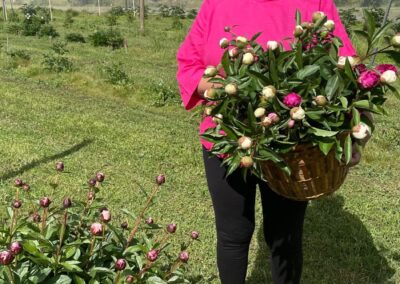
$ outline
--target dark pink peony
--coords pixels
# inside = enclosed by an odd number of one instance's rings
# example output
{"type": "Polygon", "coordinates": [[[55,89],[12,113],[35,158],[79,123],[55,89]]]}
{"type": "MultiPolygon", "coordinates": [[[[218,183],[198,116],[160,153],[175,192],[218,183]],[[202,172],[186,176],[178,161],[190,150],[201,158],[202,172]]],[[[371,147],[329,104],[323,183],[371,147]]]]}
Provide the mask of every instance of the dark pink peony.
{"type": "Polygon", "coordinates": [[[0,252],[0,264],[5,265],[9,265],[14,260],[14,256],[11,251],[4,251],[0,252]]]}
{"type": "Polygon", "coordinates": [[[376,66],[375,69],[377,71],[381,74],[382,74],[386,71],[390,70],[395,72],[398,73],[398,71],[397,67],[391,64],[380,64],[376,66]]]}
{"type": "Polygon", "coordinates": [[[93,223],[90,228],[90,231],[93,235],[98,236],[102,234],[103,230],[102,224],[98,223],[93,223]]]}
{"type": "Polygon", "coordinates": [[[367,71],[367,68],[365,64],[357,64],[355,67],[355,69],[358,73],[359,74],[363,73],[363,72],[367,71]]]}
{"type": "Polygon", "coordinates": [[[156,250],[152,250],[148,252],[147,255],[147,259],[152,262],[154,262],[158,257],[158,251],[156,250]]]}
{"type": "Polygon", "coordinates": [[[369,89],[373,88],[379,84],[380,80],[380,76],[377,72],[370,70],[364,71],[366,72],[361,73],[357,80],[359,85],[362,89],[369,89]]]}
{"type": "Polygon", "coordinates": [[[301,100],[302,100],[301,96],[296,93],[290,93],[284,97],[283,102],[285,105],[291,108],[299,106],[301,104],[301,100]]]}
{"type": "Polygon", "coordinates": [[[191,234],[191,238],[195,240],[198,239],[199,235],[200,234],[196,231],[192,231],[191,234]]]}
{"type": "Polygon", "coordinates": [[[118,259],[115,264],[115,269],[118,270],[124,270],[126,266],[126,260],[124,259],[118,259]]]}
{"type": "Polygon", "coordinates": [[[189,253],[186,251],[182,251],[181,253],[180,251],[179,258],[180,260],[185,263],[188,261],[189,257],[189,253]]]}
{"type": "Polygon", "coordinates": [[[21,253],[22,249],[22,246],[20,242],[16,241],[12,243],[11,243],[10,247],[10,251],[13,255],[17,255],[17,254],[21,253]]]}

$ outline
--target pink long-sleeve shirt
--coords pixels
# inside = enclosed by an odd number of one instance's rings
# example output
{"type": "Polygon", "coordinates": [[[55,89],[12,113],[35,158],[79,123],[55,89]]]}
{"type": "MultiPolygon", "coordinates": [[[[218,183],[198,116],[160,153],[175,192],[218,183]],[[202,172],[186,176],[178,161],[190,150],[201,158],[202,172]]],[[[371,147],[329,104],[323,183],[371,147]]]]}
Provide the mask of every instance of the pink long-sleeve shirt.
{"type": "MultiPolygon", "coordinates": [[[[303,21],[311,21],[314,11],[322,11],[336,23],[334,34],[341,38],[344,45],[339,51],[340,55],[347,56],[356,55],[355,51],[340,19],[333,0],[204,0],[196,17],[185,39],[181,45],[177,53],[178,70],[176,76],[179,85],[180,93],[185,109],[189,110],[198,105],[207,102],[197,94],[196,89],[207,66],[215,66],[219,64],[224,51],[219,45],[220,39],[224,37],[231,38],[224,30],[224,26],[234,26],[233,33],[250,39],[256,32],[263,32],[256,41],[265,47],[266,42],[271,40],[283,42],[285,49],[289,49],[289,44],[284,42],[284,38],[293,37],[293,30],[296,24],[295,17],[296,9],[301,12],[303,21]]],[[[210,127],[215,127],[211,117],[207,116],[202,121],[199,128],[200,134],[210,127]]],[[[201,139],[201,143],[207,149],[211,149],[212,143],[201,139]]]]}

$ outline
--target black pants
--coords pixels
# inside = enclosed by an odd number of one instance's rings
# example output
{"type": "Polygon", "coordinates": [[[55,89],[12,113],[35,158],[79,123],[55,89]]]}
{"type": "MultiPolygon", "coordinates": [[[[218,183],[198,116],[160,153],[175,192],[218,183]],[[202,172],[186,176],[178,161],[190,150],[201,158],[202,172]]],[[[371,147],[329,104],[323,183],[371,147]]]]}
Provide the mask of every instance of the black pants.
{"type": "Polygon", "coordinates": [[[255,207],[256,185],[259,185],[262,203],[265,239],[271,253],[272,278],[275,284],[300,283],[303,257],[302,252],[302,231],[307,202],[292,201],[276,194],[268,187],[266,183],[253,176],[249,177],[245,183],[238,170],[225,179],[226,168],[220,166],[221,159],[214,157],[210,157],[208,152],[203,147],[203,154],[208,185],[212,200],[215,213],[217,236],[217,264],[222,284],[244,284],[245,280],[248,262],[248,254],[249,246],[255,225],[255,207]]]}

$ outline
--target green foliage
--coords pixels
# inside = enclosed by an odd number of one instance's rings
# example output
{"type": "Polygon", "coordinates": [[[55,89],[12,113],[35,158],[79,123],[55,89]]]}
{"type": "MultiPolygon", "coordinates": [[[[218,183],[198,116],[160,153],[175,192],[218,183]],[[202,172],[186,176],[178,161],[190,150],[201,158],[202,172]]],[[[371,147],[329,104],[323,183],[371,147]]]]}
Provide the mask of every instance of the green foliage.
{"type": "Polygon", "coordinates": [[[22,34],[23,30],[23,26],[19,23],[17,23],[11,22],[7,24],[5,28],[5,31],[10,34],[18,35],[22,34]]]}
{"type": "Polygon", "coordinates": [[[54,38],[59,37],[59,34],[53,26],[49,24],[45,24],[41,26],[39,32],[36,34],[40,37],[44,37],[45,36],[54,38]]]}
{"type": "Polygon", "coordinates": [[[85,43],[86,41],[83,35],[79,33],[68,33],[67,35],[66,33],[65,40],[68,42],[74,42],[85,43]]]}
{"type": "Polygon", "coordinates": [[[356,13],[358,13],[358,10],[354,8],[351,8],[347,9],[340,9],[340,18],[346,29],[346,31],[349,35],[351,33],[351,29],[357,24],[357,20],[356,13]]]}
{"type": "Polygon", "coordinates": [[[54,28],[53,28],[48,25],[50,20],[50,15],[48,10],[35,6],[31,4],[24,4],[21,8],[22,12],[24,16],[23,25],[22,23],[23,30],[22,34],[26,36],[47,35],[47,33],[52,36],[57,35],[57,33],[54,28]],[[43,27],[43,32],[42,30],[43,27]]]}
{"type": "Polygon", "coordinates": [[[171,29],[178,30],[179,30],[183,29],[183,25],[179,18],[177,17],[173,17],[172,26],[171,24],[171,29]]]}
{"type": "Polygon", "coordinates": [[[124,39],[119,31],[114,29],[109,29],[107,30],[99,30],[95,32],[89,36],[89,39],[93,46],[101,46],[112,47],[112,49],[115,49],[122,48],[124,43],[124,39]]]}
{"type": "Polygon", "coordinates": [[[66,48],[66,43],[60,42],[55,42],[52,46],[53,53],[50,53],[44,54],[44,58],[42,64],[43,64],[45,69],[54,72],[58,73],[63,72],[71,72],[73,68],[73,64],[71,60],[67,57],[65,55],[69,52],[66,48]]]}
{"type": "Polygon", "coordinates": [[[155,99],[154,105],[157,106],[164,106],[172,103],[173,104],[178,104],[180,101],[180,97],[178,91],[167,84],[164,80],[160,79],[158,82],[154,82],[150,84],[149,89],[150,92],[155,99]]]}
{"type": "Polygon", "coordinates": [[[107,82],[113,84],[111,85],[116,85],[125,86],[132,83],[128,75],[125,71],[122,62],[117,62],[119,63],[113,63],[110,65],[105,65],[103,68],[103,73],[105,78],[107,82]]]}
{"type": "Polygon", "coordinates": [[[182,8],[178,6],[174,6],[160,5],[159,9],[158,10],[162,17],[177,17],[183,19],[186,17],[185,12],[182,8]]]}
{"type": "Polygon", "coordinates": [[[372,16],[375,19],[376,27],[380,27],[383,22],[384,17],[385,13],[385,10],[383,8],[377,7],[371,7],[366,9],[372,16]]]}

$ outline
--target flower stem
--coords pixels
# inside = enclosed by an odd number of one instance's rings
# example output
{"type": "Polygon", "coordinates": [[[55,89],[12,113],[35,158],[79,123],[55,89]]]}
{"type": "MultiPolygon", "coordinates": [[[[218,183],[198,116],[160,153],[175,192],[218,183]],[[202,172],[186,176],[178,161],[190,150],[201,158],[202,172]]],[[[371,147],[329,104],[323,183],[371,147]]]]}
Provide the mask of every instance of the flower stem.
{"type": "Polygon", "coordinates": [[[91,243],[89,254],[89,258],[92,256],[95,243],[96,238],[97,237],[93,236],[91,243]]]}
{"type": "Polygon", "coordinates": [[[179,258],[175,261],[174,265],[171,268],[167,275],[165,277],[166,279],[170,278],[170,275],[171,277],[173,273],[181,266],[182,262],[179,258]]]}
{"type": "Polygon", "coordinates": [[[121,276],[120,271],[119,272],[118,270],[117,275],[113,283],[116,284],[118,284],[119,278],[120,280],[120,274],[121,276]]]}
{"type": "Polygon", "coordinates": [[[141,211],[138,217],[135,222],[135,224],[129,235],[126,247],[128,247],[137,231],[144,216],[145,211],[146,211],[159,188],[159,185],[156,185],[148,198],[145,205],[141,211]]]}
{"type": "Polygon", "coordinates": [[[12,284],[16,284],[16,282],[12,271],[10,267],[8,265],[6,266],[7,268],[7,273],[9,277],[12,282],[12,284]]]}
{"type": "Polygon", "coordinates": [[[63,216],[62,224],[60,230],[59,246],[58,246],[55,258],[57,265],[59,261],[59,257],[61,250],[61,248],[63,244],[65,231],[66,229],[67,222],[68,210],[66,209],[64,213],[64,218],[63,216]]]}
{"type": "Polygon", "coordinates": [[[46,226],[47,217],[48,213],[48,208],[46,208],[48,207],[44,208],[44,211],[42,217],[41,232],[43,234],[45,230],[46,226]]]}

